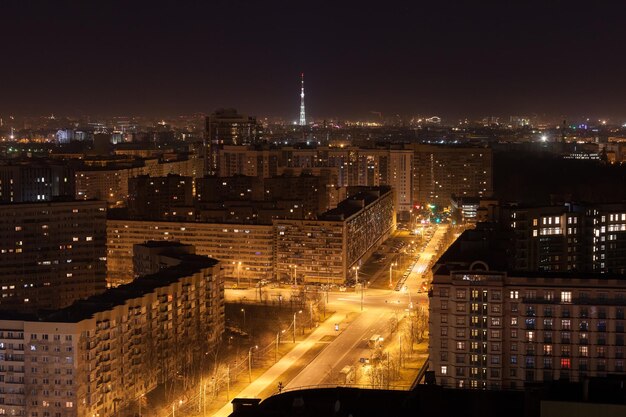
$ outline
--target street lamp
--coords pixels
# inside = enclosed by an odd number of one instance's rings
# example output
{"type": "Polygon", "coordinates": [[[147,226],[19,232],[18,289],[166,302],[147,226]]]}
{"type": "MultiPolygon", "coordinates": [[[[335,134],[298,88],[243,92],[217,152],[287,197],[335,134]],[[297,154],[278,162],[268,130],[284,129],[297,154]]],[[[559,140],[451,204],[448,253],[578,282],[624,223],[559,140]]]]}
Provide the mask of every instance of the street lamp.
{"type": "Polygon", "coordinates": [[[258,349],[258,345],[254,345],[256,346],[250,347],[249,352],[248,358],[249,368],[249,381],[251,384],[251,353],[253,349],[258,349]]]}
{"type": "Polygon", "coordinates": [[[294,312],[293,319],[293,343],[295,343],[296,339],[296,315],[302,313],[302,310],[301,310],[297,312],[294,312]]]}
{"type": "Polygon", "coordinates": [[[395,262],[390,264],[389,273],[389,287],[391,288],[393,286],[392,279],[392,270],[394,266],[397,266],[397,262],[395,262]]]}
{"type": "Polygon", "coordinates": [[[243,313],[243,327],[245,331],[246,325],[246,312],[244,308],[241,308],[241,312],[243,313]]]}
{"type": "MultiPolygon", "coordinates": [[[[172,417],[175,417],[175,408],[176,402],[173,402],[172,405],[172,417]]],[[[181,399],[178,401],[179,407],[182,406],[183,402],[183,400],[181,399]]]]}
{"type": "Polygon", "coordinates": [[[285,330],[280,330],[282,331],[277,332],[276,339],[275,359],[275,364],[277,361],[278,351],[280,340],[280,335],[283,333],[285,333],[285,330]]]}
{"type": "MultiPolygon", "coordinates": [[[[361,311],[363,311],[364,293],[364,287],[362,282],[361,284],[361,311]]],[[[353,268],[352,268],[355,272],[355,280],[357,284],[359,283],[358,274],[359,268],[361,267],[357,266],[353,266],[353,268]]]]}

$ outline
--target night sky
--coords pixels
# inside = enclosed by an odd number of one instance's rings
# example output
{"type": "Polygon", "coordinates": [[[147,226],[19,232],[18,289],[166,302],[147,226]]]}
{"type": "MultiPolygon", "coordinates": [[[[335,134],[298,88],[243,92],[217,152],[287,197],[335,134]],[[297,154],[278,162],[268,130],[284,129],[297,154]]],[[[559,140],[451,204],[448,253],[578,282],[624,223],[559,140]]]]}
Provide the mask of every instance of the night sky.
{"type": "Polygon", "coordinates": [[[211,111],[218,107],[233,106],[248,114],[298,118],[300,71],[305,71],[308,115],[371,118],[370,110],[389,114],[436,114],[448,117],[523,114],[626,117],[626,8],[617,1],[584,6],[571,2],[438,2],[426,6],[420,2],[372,1],[206,1],[199,2],[125,2],[109,1],[57,2],[1,1],[0,6],[0,114],[36,115],[52,113],[70,115],[172,115],[211,111]]]}

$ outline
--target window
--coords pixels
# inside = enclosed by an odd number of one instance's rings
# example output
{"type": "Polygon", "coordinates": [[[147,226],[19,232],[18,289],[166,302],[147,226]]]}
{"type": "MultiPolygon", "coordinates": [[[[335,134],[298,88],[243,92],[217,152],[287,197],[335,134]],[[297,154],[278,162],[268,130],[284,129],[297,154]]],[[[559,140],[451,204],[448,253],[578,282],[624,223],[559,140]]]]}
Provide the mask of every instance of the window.
{"type": "Polygon", "coordinates": [[[441,301],[441,310],[447,310],[448,308],[448,302],[446,301],[441,301]]]}
{"type": "Polygon", "coordinates": [[[515,290],[511,290],[513,291],[510,291],[510,299],[518,299],[519,297],[519,291],[515,290]]]}
{"type": "Polygon", "coordinates": [[[447,375],[447,366],[441,366],[441,375],[447,375]]]}
{"type": "Polygon", "coordinates": [[[561,368],[564,369],[570,369],[571,367],[571,359],[567,358],[562,358],[560,362],[561,364],[561,368]]]}
{"type": "Polygon", "coordinates": [[[511,320],[511,324],[512,326],[516,326],[518,323],[518,318],[516,317],[512,317],[511,320]]]}
{"type": "Polygon", "coordinates": [[[465,304],[463,303],[457,303],[456,306],[456,311],[459,312],[465,312],[465,304]]]}
{"type": "Polygon", "coordinates": [[[466,295],[466,294],[465,290],[457,290],[456,293],[456,298],[459,299],[465,299],[466,295]]]}
{"type": "Polygon", "coordinates": [[[562,319],[561,321],[561,325],[562,329],[566,330],[570,330],[571,328],[571,320],[569,319],[562,319]]]}
{"type": "Polygon", "coordinates": [[[579,346],[579,355],[582,357],[588,357],[588,346],[579,346]]]}
{"type": "Polygon", "coordinates": [[[447,323],[448,321],[448,315],[446,314],[441,314],[440,319],[441,323],[447,323]]]}
{"type": "Polygon", "coordinates": [[[457,343],[456,341],[456,346],[457,350],[464,350],[465,348],[465,342],[463,341],[458,341],[457,343]]]}
{"type": "Polygon", "coordinates": [[[492,317],[491,320],[491,325],[494,326],[500,326],[500,318],[498,317],[492,317]]]}
{"type": "Polygon", "coordinates": [[[535,338],[535,332],[533,331],[526,331],[526,341],[533,342],[535,338]]]}
{"type": "Polygon", "coordinates": [[[553,348],[552,350],[552,345],[544,345],[543,347],[543,351],[544,355],[552,355],[553,348]]]}
{"type": "Polygon", "coordinates": [[[441,336],[447,336],[448,334],[448,328],[446,327],[441,327],[441,336]]]}
{"type": "Polygon", "coordinates": [[[571,291],[562,291],[561,294],[561,302],[564,303],[571,303],[572,301],[572,296],[571,291]]]}

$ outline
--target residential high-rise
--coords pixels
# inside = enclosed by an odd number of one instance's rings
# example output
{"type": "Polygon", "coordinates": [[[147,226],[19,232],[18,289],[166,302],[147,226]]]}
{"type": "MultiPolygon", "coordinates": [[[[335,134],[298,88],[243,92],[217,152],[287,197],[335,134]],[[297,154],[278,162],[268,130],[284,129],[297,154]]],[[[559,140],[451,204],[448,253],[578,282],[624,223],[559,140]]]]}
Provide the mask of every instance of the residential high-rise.
{"type": "Polygon", "coordinates": [[[31,162],[24,161],[15,163],[0,163],[0,203],[12,203],[31,202],[50,201],[56,196],[74,196],[74,179],[67,165],[58,163],[41,161],[31,162]]]}
{"type": "Polygon", "coordinates": [[[234,109],[219,109],[206,118],[205,167],[205,174],[214,175],[218,173],[220,165],[219,156],[219,149],[225,145],[248,145],[258,143],[262,140],[263,134],[262,126],[258,124],[256,118],[240,114],[234,109]]]}
{"type": "Polygon", "coordinates": [[[128,204],[129,214],[133,217],[137,218],[161,220],[166,219],[186,219],[189,211],[193,211],[193,178],[191,177],[174,174],[169,174],[164,177],[151,177],[147,175],[143,175],[129,179],[128,190],[129,188],[128,204]]]}
{"type": "Polygon", "coordinates": [[[448,207],[452,196],[461,197],[490,197],[493,191],[492,176],[492,152],[490,148],[462,146],[414,144],[412,147],[414,152],[413,167],[413,201],[415,205],[421,205],[427,203],[448,207]]]}
{"type": "Polygon", "coordinates": [[[41,203],[0,204],[0,309],[22,310],[51,309],[64,307],[77,300],[97,294],[105,289],[106,281],[106,203],[99,201],[57,201],[41,203]]]}
{"type": "Polygon", "coordinates": [[[567,203],[561,205],[545,206],[503,205],[500,209],[500,223],[513,233],[514,261],[514,269],[521,271],[569,271],[626,274],[626,203],[600,204],[589,204],[567,203]]]}
{"type": "Polygon", "coordinates": [[[434,278],[430,296],[429,341],[430,369],[434,371],[437,384],[451,387],[485,389],[518,389],[529,383],[557,380],[581,381],[586,376],[604,377],[612,373],[625,373],[626,280],[623,274],[606,274],[559,271],[518,271],[510,267],[510,241],[507,234],[479,225],[479,229],[466,231],[439,260],[433,269],[434,278]]]}
{"type": "MultiPolygon", "coordinates": [[[[219,263],[213,259],[191,254],[171,254],[167,255],[169,267],[139,278],[127,285],[107,290],[103,293],[77,302],[66,308],[29,316],[18,315],[13,312],[0,315],[0,415],[19,416],[91,417],[121,415],[122,410],[137,410],[137,401],[157,387],[178,377],[197,378],[206,365],[206,353],[217,346],[224,331],[224,301],[223,276],[219,263]]],[[[157,252],[156,257],[164,260],[165,254],[157,252]]]]}

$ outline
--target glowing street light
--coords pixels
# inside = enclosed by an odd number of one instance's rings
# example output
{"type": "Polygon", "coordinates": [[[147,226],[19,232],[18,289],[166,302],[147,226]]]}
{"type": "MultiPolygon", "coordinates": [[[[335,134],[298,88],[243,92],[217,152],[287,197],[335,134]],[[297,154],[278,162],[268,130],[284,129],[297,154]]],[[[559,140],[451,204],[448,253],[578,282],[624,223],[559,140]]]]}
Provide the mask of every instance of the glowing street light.
{"type": "Polygon", "coordinates": [[[243,313],[243,327],[245,331],[246,323],[246,312],[244,308],[241,308],[241,312],[243,313]]]}
{"type": "Polygon", "coordinates": [[[389,273],[389,287],[391,288],[393,286],[392,279],[392,270],[394,266],[397,266],[397,262],[394,262],[390,264],[389,273]]]}
{"type": "Polygon", "coordinates": [[[258,345],[254,345],[256,346],[250,347],[249,352],[248,358],[249,368],[249,381],[251,384],[251,353],[253,349],[258,349],[258,345]]]}
{"type": "Polygon", "coordinates": [[[293,319],[293,343],[295,343],[296,339],[296,315],[302,313],[302,310],[301,310],[297,312],[294,312],[293,319]]]}

